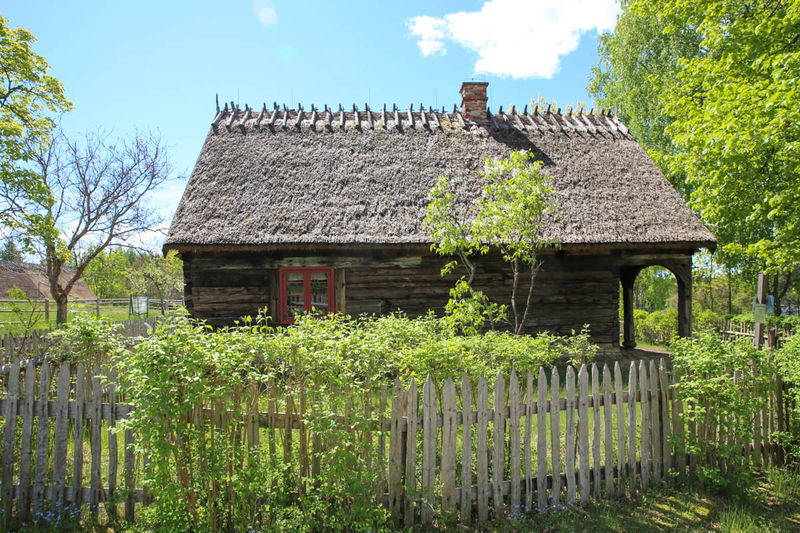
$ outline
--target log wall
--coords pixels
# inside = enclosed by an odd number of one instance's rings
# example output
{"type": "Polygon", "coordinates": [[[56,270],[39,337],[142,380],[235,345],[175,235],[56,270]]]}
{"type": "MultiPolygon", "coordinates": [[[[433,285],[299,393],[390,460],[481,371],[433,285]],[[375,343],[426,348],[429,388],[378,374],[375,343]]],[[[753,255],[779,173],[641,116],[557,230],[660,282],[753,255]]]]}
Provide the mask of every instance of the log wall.
{"type": "MultiPolygon", "coordinates": [[[[331,251],[307,250],[260,252],[183,252],[187,306],[193,315],[215,325],[227,325],[245,315],[253,316],[266,305],[276,323],[279,311],[278,268],[288,266],[335,266],[336,310],[355,316],[363,313],[380,315],[400,309],[412,317],[421,315],[432,309],[440,314],[449,298],[449,291],[463,270],[443,278],[439,272],[446,260],[422,247],[407,249],[343,249],[331,251]]],[[[558,334],[567,334],[590,323],[594,343],[603,344],[617,343],[619,338],[619,264],[612,255],[545,255],[542,269],[536,277],[533,304],[528,321],[528,331],[548,330],[558,334]]],[[[497,253],[480,258],[475,284],[498,303],[509,304],[513,281],[511,269],[497,253]]],[[[522,311],[527,293],[528,283],[520,283],[518,304],[522,311]]]]}

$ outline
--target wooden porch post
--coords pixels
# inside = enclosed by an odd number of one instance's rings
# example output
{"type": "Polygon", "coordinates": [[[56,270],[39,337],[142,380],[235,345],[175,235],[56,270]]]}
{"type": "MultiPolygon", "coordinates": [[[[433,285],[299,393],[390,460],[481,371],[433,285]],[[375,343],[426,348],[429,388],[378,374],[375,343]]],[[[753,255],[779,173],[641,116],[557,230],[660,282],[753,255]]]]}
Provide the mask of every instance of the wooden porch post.
{"type": "Polygon", "coordinates": [[[687,268],[675,269],[672,271],[676,275],[678,294],[678,337],[690,337],[692,333],[692,289],[691,262],[687,268]]]}
{"type": "Polygon", "coordinates": [[[623,303],[623,348],[636,348],[635,336],[634,313],[634,284],[638,271],[631,269],[621,269],[621,276],[623,303]]]}

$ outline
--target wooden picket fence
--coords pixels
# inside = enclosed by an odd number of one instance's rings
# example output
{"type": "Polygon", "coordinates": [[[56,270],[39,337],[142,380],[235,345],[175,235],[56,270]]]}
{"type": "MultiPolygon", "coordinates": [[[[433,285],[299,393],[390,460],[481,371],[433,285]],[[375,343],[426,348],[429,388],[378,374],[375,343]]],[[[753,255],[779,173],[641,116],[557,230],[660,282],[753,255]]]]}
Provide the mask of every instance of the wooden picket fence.
{"type": "MultiPolygon", "coordinates": [[[[27,335],[0,335],[0,365],[9,365],[16,357],[45,357],[52,345],[52,340],[48,335],[57,328],[48,328],[36,330],[27,335]]],[[[155,316],[154,317],[125,320],[115,322],[119,327],[118,332],[119,336],[129,338],[146,337],[162,318],[155,316]]]]}
{"type": "MultiPolygon", "coordinates": [[[[614,366],[566,367],[565,384],[558,369],[524,376],[498,374],[491,389],[484,377],[474,383],[464,374],[458,387],[452,378],[438,385],[429,377],[419,389],[415,379],[383,387],[376,410],[370,398],[354,398],[351,405],[363,404],[373,428],[365,431],[366,456],[377,451],[380,460],[365,463],[365,468],[379,468],[375,497],[389,508],[397,526],[430,525],[437,516],[457,516],[466,524],[564,505],[585,505],[593,498],[619,496],[687,475],[710,458],[686,454],[685,439],[690,434],[709,439],[727,439],[723,421],[686,427],[680,417],[684,407],[673,393],[670,373],[663,360],[632,361],[626,376],[618,362],[614,366]]],[[[101,508],[110,519],[121,515],[133,522],[139,505],[148,504],[148,496],[140,487],[146,461],[134,454],[135,435],[130,431],[119,432],[116,425],[134,409],[118,396],[115,371],[95,365],[90,371],[84,365],[34,358],[14,361],[2,375],[0,410],[4,418],[1,495],[4,514],[25,519],[52,504],[85,506],[95,517],[101,508]]],[[[307,425],[315,396],[348,393],[324,388],[309,390],[276,387],[272,385],[246,387],[247,417],[224,424],[231,431],[246,432],[241,444],[274,459],[283,447],[284,460],[293,461],[298,478],[324,475],[326,466],[319,461],[320,438],[307,425]],[[276,448],[274,430],[283,431],[283,445],[276,448]],[[258,411],[258,405],[269,405],[267,412],[258,411]]],[[[772,431],[780,429],[780,398],[772,396],[763,400],[763,409],[752,415],[756,437],[752,442],[740,443],[741,461],[757,466],[773,461],[772,431]]],[[[345,427],[352,427],[345,413],[335,417],[345,427]]],[[[224,416],[224,408],[208,412],[200,416],[224,416]]]]}
{"type": "MultiPolygon", "coordinates": [[[[755,327],[753,322],[735,322],[731,320],[725,320],[720,323],[718,327],[719,333],[724,340],[745,340],[752,341],[755,335],[755,327]]],[[[774,327],[766,331],[768,345],[772,337],[772,343],[776,345],[783,340],[787,340],[793,337],[794,333],[791,329],[774,327]]]]}

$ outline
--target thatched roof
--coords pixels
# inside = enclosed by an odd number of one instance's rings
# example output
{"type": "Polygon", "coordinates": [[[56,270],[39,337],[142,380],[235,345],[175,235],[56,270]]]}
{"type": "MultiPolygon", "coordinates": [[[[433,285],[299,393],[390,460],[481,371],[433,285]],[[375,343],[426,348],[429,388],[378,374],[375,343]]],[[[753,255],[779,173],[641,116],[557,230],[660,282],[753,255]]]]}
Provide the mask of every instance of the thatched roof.
{"type": "MultiPolygon", "coordinates": [[[[16,286],[23,290],[30,299],[40,299],[51,298],[45,266],[36,264],[7,261],[0,261],[0,299],[9,298],[7,291],[16,286]]],[[[78,280],[70,293],[70,299],[94,299],[97,297],[83,280],[78,280]]],[[[59,281],[65,285],[74,272],[65,268],[61,273],[59,281]]]]}
{"type": "Polygon", "coordinates": [[[417,244],[430,242],[421,226],[429,191],[439,176],[450,176],[452,184],[468,198],[475,198],[482,186],[479,175],[486,157],[501,158],[518,149],[529,149],[544,163],[543,171],[551,176],[558,215],[546,221],[545,237],[558,239],[565,247],[572,245],[683,247],[693,249],[715,246],[715,238],[691,211],[623,124],[609,114],[513,113],[487,113],[486,121],[472,122],[456,112],[394,110],[370,111],[286,110],[228,110],[227,105],[214,120],[169,231],[165,248],[187,248],[210,245],[340,244],[417,244]]]}

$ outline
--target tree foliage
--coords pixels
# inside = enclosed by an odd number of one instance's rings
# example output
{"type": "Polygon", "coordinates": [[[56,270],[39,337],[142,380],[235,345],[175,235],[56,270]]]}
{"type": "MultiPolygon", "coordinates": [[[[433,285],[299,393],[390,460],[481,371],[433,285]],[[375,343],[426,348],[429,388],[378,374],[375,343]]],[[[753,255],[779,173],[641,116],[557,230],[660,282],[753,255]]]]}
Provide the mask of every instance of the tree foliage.
{"type": "Polygon", "coordinates": [[[762,269],[772,276],[770,290],[778,302],[786,292],[800,257],[800,130],[800,89],[797,82],[800,69],[800,5],[795,1],[709,1],[669,0],[657,3],[633,0],[625,2],[616,31],[601,38],[600,65],[594,72],[590,90],[605,105],[619,103],[620,112],[636,136],[641,139],[668,176],[684,176],[692,205],[719,239],[722,261],[728,266],[751,273],[762,269]]]}
{"type": "Polygon", "coordinates": [[[8,217],[28,245],[46,260],[51,295],[57,304],[57,322],[66,322],[67,303],[70,291],[83,274],[87,266],[96,256],[110,245],[125,243],[158,224],[159,216],[147,204],[147,195],[172,176],[172,171],[165,147],[159,138],[151,135],[138,135],[131,140],[112,141],[103,133],[89,133],[81,140],[71,140],[60,132],[53,141],[40,143],[34,152],[37,171],[48,194],[43,198],[21,195],[18,190],[4,182],[0,186],[0,200],[8,206],[8,217]],[[59,279],[68,262],[74,267],[74,271],[63,284],[59,279]]]}
{"type": "MultiPolygon", "coordinates": [[[[488,298],[472,286],[476,269],[475,256],[486,254],[493,247],[499,249],[503,257],[511,266],[513,274],[512,294],[510,304],[513,320],[512,326],[515,333],[521,333],[527,317],[534,288],[535,277],[540,265],[537,255],[541,249],[558,244],[542,236],[541,227],[544,216],[556,212],[550,197],[549,177],[540,172],[541,162],[535,161],[532,152],[515,150],[507,159],[487,159],[482,174],[485,183],[481,196],[470,209],[459,208],[456,196],[447,177],[441,177],[429,195],[430,200],[423,223],[433,242],[431,249],[441,255],[456,257],[456,261],[448,263],[443,270],[443,274],[451,271],[460,262],[467,272],[466,287],[459,287],[452,296],[470,300],[468,305],[449,304],[449,307],[483,309],[480,302],[488,302],[488,298]],[[517,301],[521,275],[525,275],[527,273],[528,291],[524,307],[520,310],[517,301]]],[[[504,309],[494,306],[487,315],[498,317],[504,316],[504,309]]]]}
{"type": "MultiPolygon", "coordinates": [[[[10,27],[7,20],[0,16],[0,178],[5,188],[14,191],[15,196],[29,197],[44,205],[53,200],[41,177],[31,165],[35,157],[34,147],[43,143],[48,143],[55,125],[51,115],[71,109],[72,105],[65,97],[62,84],[54,77],[48,74],[49,66],[45,58],[32,51],[36,38],[26,29],[10,27]]],[[[8,204],[0,202],[0,220],[7,224],[12,223],[14,219],[7,216],[8,204]]]]}

